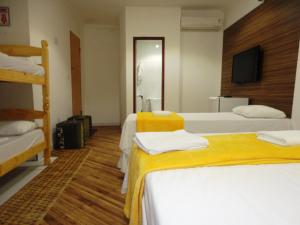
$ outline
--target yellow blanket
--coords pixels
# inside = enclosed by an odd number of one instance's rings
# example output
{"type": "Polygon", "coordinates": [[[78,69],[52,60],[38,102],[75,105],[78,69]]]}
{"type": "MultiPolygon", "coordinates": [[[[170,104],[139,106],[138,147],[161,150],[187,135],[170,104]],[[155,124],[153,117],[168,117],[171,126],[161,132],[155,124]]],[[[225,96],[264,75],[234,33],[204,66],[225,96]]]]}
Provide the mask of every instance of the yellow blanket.
{"type": "Polygon", "coordinates": [[[138,113],[137,114],[137,132],[151,132],[168,131],[172,131],[179,130],[184,128],[184,119],[180,116],[175,113],[173,113],[169,116],[157,116],[150,112],[140,112],[138,113]]]}
{"type": "Polygon", "coordinates": [[[233,135],[224,135],[207,137],[210,143],[208,148],[200,150],[178,151],[170,152],[157,155],[150,155],[142,151],[138,147],[134,146],[131,155],[129,172],[128,189],[124,211],[126,216],[130,219],[130,225],[141,225],[141,204],[144,187],[144,178],[146,174],[153,171],[173,169],[212,166],[239,165],[271,164],[284,163],[291,163],[300,162],[300,146],[290,147],[281,147],[257,140],[256,135],[254,134],[235,134],[233,135]]]}

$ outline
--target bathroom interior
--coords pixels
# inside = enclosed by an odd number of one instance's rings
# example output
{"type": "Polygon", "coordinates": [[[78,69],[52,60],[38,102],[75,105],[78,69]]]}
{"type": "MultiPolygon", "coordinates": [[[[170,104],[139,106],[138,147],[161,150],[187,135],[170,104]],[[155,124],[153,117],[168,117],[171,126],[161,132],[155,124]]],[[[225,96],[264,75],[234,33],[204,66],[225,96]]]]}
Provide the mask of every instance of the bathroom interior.
{"type": "Polygon", "coordinates": [[[135,61],[134,59],[135,73],[135,112],[147,112],[163,110],[163,94],[164,58],[164,42],[163,38],[136,38],[134,45],[134,53],[135,61]]]}

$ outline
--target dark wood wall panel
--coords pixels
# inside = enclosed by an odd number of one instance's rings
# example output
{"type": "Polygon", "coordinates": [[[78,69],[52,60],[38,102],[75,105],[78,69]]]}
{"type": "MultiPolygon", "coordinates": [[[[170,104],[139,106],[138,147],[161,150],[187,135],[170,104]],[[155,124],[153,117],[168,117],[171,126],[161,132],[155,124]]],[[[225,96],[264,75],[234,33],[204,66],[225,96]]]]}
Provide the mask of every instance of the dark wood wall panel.
{"type": "Polygon", "coordinates": [[[274,107],[284,111],[289,116],[291,116],[297,61],[300,33],[300,0],[266,0],[264,3],[224,31],[224,37],[222,75],[222,83],[221,94],[242,97],[249,97],[252,104],[262,104],[274,107]],[[250,48],[259,45],[263,48],[264,56],[262,70],[262,76],[260,82],[239,85],[231,83],[232,71],[232,63],[233,55],[250,48]]]}

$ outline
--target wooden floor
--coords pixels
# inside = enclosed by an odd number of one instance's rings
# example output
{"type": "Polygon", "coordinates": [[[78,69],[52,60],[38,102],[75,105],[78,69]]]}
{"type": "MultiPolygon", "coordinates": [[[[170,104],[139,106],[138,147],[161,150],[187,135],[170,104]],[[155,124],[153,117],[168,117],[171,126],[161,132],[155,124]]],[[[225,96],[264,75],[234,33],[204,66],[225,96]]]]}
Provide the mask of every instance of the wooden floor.
{"type": "Polygon", "coordinates": [[[129,224],[123,213],[123,209],[125,198],[120,194],[120,190],[123,178],[123,175],[116,166],[120,153],[118,146],[120,137],[120,127],[101,127],[89,142],[88,147],[90,147],[91,151],[86,161],[82,166],[55,203],[44,218],[43,225],[67,225],[71,224],[92,225],[114,225],[129,224]]]}

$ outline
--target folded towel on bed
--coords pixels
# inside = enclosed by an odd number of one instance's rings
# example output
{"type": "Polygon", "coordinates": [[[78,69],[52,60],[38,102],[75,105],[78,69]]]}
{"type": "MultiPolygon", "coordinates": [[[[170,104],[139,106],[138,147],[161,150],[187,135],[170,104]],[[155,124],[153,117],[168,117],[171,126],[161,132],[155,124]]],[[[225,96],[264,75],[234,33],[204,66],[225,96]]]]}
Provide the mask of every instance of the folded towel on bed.
{"type": "Polygon", "coordinates": [[[257,138],[260,140],[266,141],[277,145],[285,146],[289,146],[300,145],[300,130],[285,130],[283,131],[259,131],[257,134],[257,138]]]}
{"type": "Polygon", "coordinates": [[[184,121],[183,117],[182,117],[177,114],[172,112],[171,115],[167,116],[161,116],[155,115],[151,112],[138,112],[137,115],[136,126],[136,130],[139,132],[164,132],[171,131],[180,130],[184,128],[184,121]]]}
{"type": "Polygon", "coordinates": [[[135,141],[138,146],[143,150],[148,153],[153,155],[165,152],[177,150],[184,150],[199,149],[207,147],[208,143],[207,139],[195,135],[187,132],[184,130],[177,130],[179,131],[167,132],[146,132],[136,133],[135,141]]]}
{"type": "Polygon", "coordinates": [[[167,111],[152,111],[153,115],[158,116],[170,116],[172,113],[173,112],[167,111]]]}

